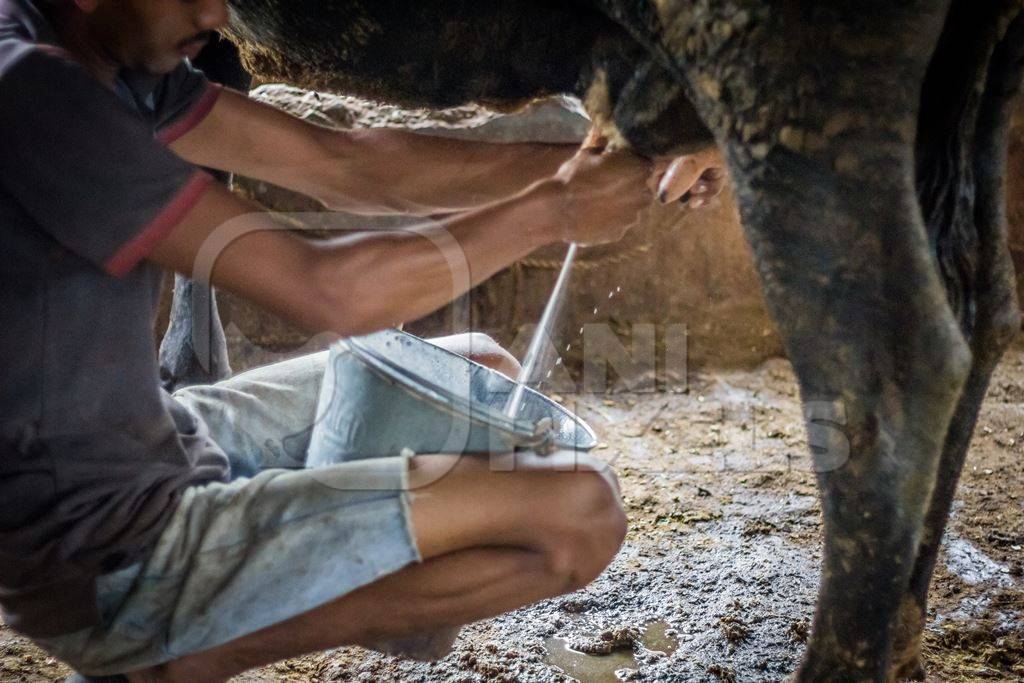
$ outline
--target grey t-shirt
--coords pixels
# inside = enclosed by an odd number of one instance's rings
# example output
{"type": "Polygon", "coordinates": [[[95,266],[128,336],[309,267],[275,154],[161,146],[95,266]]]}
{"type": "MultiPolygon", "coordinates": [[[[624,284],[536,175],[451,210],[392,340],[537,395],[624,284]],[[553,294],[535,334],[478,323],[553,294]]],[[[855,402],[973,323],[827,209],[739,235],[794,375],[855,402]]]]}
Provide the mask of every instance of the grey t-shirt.
{"type": "Polygon", "coordinates": [[[186,63],[162,79],[122,72],[115,93],[99,83],[57,46],[53,30],[29,0],[0,0],[0,377],[0,605],[5,623],[32,636],[46,637],[75,631],[97,623],[93,578],[135,562],[159,534],[181,491],[188,486],[227,478],[229,468],[224,454],[206,435],[205,426],[159,388],[152,328],[162,272],[144,260],[155,243],[170,232],[206,189],[211,178],[173,154],[165,144],[194,126],[212,106],[218,91],[186,63]]]}

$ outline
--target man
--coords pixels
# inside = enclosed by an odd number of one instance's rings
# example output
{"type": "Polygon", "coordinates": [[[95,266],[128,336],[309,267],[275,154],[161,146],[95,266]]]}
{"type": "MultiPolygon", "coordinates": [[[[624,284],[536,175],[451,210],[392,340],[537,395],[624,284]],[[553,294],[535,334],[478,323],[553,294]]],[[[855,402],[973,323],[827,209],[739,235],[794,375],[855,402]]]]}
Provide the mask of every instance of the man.
{"type": "MultiPolygon", "coordinates": [[[[210,280],[313,332],[355,335],[425,315],[541,245],[563,240],[591,243],[619,238],[650,200],[652,178],[663,201],[706,202],[720,184],[692,157],[657,166],[626,153],[602,155],[550,145],[506,146],[433,139],[391,131],[333,132],[309,125],[209,83],[186,63],[228,18],[224,0],[0,0],[0,292],[0,345],[4,379],[0,393],[0,600],[5,622],[87,675],[129,674],[131,680],[221,680],[248,668],[302,653],[352,643],[411,653],[463,624],[584,586],[611,561],[626,530],[613,473],[583,456],[572,473],[559,473],[570,454],[522,457],[516,472],[491,473],[486,459],[443,455],[383,458],[304,470],[304,434],[313,421],[324,356],[302,358],[169,396],[159,390],[150,330],[162,268],[188,274],[212,264],[210,280]],[[277,228],[271,218],[217,185],[198,166],[236,172],[312,195],[327,205],[365,213],[451,214],[420,232],[364,235],[312,242],[277,228]],[[469,270],[465,281],[451,273],[443,240],[456,245],[469,270]],[[394,485],[385,490],[353,490],[344,481],[369,474],[394,485]]],[[[512,371],[510,356],[479,337],[465,337],[438,342],[512,371]]]]}

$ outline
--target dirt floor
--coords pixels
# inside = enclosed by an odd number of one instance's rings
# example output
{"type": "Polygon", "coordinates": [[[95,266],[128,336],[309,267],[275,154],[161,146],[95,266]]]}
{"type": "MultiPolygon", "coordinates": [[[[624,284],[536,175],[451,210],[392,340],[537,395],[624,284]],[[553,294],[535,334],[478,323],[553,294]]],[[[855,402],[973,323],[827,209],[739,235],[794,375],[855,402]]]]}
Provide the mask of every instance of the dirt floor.
{"type": "MultiPolygon", "coordinates": [[[[245,674],[238,681],[565,681],[569,675],[583,682],[626,680],[691,681],[778,681],[795,667],[806,637],[817,585],[820,511],[806,453],[794,380],[787,362],[773,359],[752,372],[718,372],[693,376],[687,389],[667,392],[586,397],[577,408],[603,435],[597,454],[612,462],[620,473],[631,520],[630,536],[615,563],[587,590],[465,628],[452,654],[433,665],[398,661],[354,648],[306,657],[245,674]]],[[[925,653],[931,681],[1024,680],[1024,373],[1024,344],[1018,344],[1000,365],[984,408],[933,587],[925,653]]],[[[67,673],[58,663],[5,629],[0,630],[0,681],[50,681],[67,673]]]]}

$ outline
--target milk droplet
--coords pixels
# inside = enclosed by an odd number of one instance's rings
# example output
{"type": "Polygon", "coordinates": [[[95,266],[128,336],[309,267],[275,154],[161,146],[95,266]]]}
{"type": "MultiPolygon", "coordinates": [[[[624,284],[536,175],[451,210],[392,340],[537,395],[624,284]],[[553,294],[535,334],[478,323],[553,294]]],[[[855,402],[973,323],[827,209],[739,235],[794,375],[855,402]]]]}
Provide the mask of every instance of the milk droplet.
{"type": "Polygon", "coordinates": [[[561,365],[563,361],[562,358],[558,358],[556,361],[556,366],[559,365],[561,365]]]}
{"type": "Polygon", "coordinates": [[[593,314],[597,315],[598,309],[596,306],[593,310],[593,314]]]}
{"type": "Polygon", "coordinates": [[[608,297],[608,299],[614,298],[613,297],[615,293],[613,292],[609,292],[608,297]]]}
{"type": "Polygon", "coordinates": [[[615,291],[617,292],[621,292],[621,286],[617,286],[615,291]]]}

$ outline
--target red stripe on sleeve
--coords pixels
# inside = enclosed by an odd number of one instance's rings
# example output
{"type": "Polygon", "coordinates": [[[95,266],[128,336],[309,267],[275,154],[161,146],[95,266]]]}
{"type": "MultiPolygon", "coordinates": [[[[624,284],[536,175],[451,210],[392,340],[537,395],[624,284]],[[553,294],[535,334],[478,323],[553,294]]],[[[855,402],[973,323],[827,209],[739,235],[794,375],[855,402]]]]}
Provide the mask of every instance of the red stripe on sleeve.
{"type": "Polygon", "coordinates": [[[183,136],[198,125],[212,110],[222,90],[221,86],[211,82],[192,108],[176,122],[158,132],[155,137],[157,141],[165,145],[169,145],[183,136]]]}
{"type": "Polygon", "coordinates": [[[196,203],[213,180],[212,176],[198,169],[176,195],[148,225],[132,239],[121,247],[104,265],[104,270],[113,277],[122,277],[130,271],[141,261],[147,257],[157,243],[172,231],[196,203]]]}
{"type": "Polygon", "coordinates": [[[67,50],[59,46],[43,43],[39,43],[34,46],[41,51],[51,56],[58,57],[73,61],[73,58],[67,50]]]}

